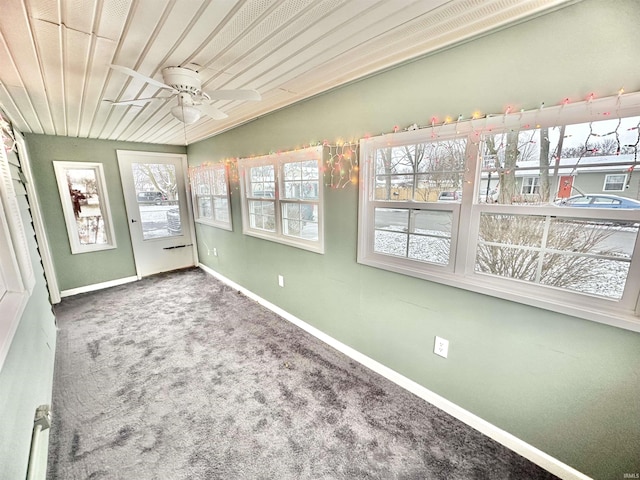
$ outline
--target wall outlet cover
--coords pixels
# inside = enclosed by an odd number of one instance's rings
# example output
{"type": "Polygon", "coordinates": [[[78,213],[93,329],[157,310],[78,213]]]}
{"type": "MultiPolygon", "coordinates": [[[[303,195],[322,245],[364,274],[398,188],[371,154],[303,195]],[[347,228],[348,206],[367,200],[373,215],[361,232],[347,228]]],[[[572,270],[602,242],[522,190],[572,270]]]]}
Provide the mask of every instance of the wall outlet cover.
{"type": "Polygon", "coordinates": [[[449,357],[448,356],[449,341],[440,337],[436,336],[435,338],[434,349],[434,353],[445,358],[449,357]]]}

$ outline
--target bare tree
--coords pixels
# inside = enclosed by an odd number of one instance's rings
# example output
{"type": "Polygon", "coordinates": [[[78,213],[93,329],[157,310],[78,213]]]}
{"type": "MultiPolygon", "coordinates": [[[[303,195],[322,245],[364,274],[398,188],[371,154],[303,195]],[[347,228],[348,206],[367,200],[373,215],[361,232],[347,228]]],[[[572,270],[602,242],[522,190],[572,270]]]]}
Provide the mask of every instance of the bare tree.
{"type": "Polygon", "coordinates": [[[496,145],[496,136],[488,135],[485,140],[486,155],[495,159],[495,169],[499,175],[500,192],[498,202],[502,204],[512,204],[516,191],[515,171],[517,167],[518,153],[518,146],[519,132],[515,130],[510,130],[506,136],[506,144],[496,145]],[[504,153],[501,151],[504,146],[504,153]]]}
{"type": "Polygon", "coordinates": [[[596,259],[587,254],[596,252],[600,255],[613,255],[617,252],[613,249],[601,247],[603,241],[611,235],[611,230],[602,228],[598,225],[576,219],[552,220],[553,225],[548,227],[545,244],[541,246],[546,219],[538,216],[514,215],[482,215],[480,221],[480,237],[483,242],[500,243],[500,245],[480,243],[478,247],[476,262],[479,271],[504,277],[535,282],[558,287],[570,287],[593,280],[596,259]],[[540,251],[523,247],[543,247],[560,253],[544,253],[544,259],[540,251]],[[505,243],[514,247],[504,247],[505,243]]]}
{"type": "Polygon", "coordinates": [[[540,134],[540,150],[539,154],[540,174],[540,187],[539,189],[540,201],[544,203],[549,202],[550,198],[550,180],[549,176],[550,158],[550,150],[549,129],[546,127],[540,129],[539,136],[540,134]]]}
{"type": "Polygon", "coordinates": [[[177,200],[177,187],[176,170],[174,166],[169,164],[154,164],[138,163],[134,169],[134,175],[137,184],[151,183],[156,190],[165,194],[169,200],[177,200]]]}
{"type": "Polygon", "coordinates": [[[466,142],[458,140],[419,143],[379,149],[377,153],[376,174],[384,178],[384,187],[383,198],[387,200],[429,200],[432,193],[436,194],[443,190],[461,189],[464,167],[466,142]],[[394,184],[394,176],[398,177],[394,184]]]}
{"type": "Polygon", "coordinates": [[[393,148],[390,147],[378,150],[378,154],[382,165],[382,172],[384,175],[385,186],[384,189],[384,199],[391,200],[392,192],[392,178],[391,176],[394,172],[394,167],[395,167],[392,156],[393,148]]]}
{"type": "Polygon", "coordinates": [[[572,158],[589,157],[633,153],[633,148],[627,145],[621,145],[618,140],[611,138],[600,141],[587,142],[582,146],[565,147],[561,152],[562,158],[572,158]]]}
{"type": "Polygon", "coordinates": [[[432,174],[432,178],[438,190],[452,189],[457,190],[461,188],[464,170],[465,158],[466,142],[451,140],[449,141],[442,141],[435,144],[431,157],[432,161],[430,165],[432,174]]]}

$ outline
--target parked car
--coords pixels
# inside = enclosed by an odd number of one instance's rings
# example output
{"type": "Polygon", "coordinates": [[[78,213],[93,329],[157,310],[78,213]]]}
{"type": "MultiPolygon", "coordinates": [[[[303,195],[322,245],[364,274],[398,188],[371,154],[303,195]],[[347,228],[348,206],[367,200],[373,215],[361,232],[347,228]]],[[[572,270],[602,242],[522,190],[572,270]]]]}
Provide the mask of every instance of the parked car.
{"type": "Polygon", "coordinates": [[[555,204],[559,206],[580,207],[607,208],[640,209],[640,201],[615,195],[601,194],[587,194],[583,195],[576,195],[566,199],[557,200],[555,204]]]}
{"type": "Polygon", "coordinates": [[[164,193],[156,191],[149,191],[145,192],[139,192],[137,195],[137,199],[138,203],[149,204],[161,205],[163,203],[167,201],[167,197],[164,193]]]}
{"type": "Polygon", "coordinates": [[[457,202],[461,201],[462,196],[462,192],[460,191],[444,191],[439,194],[438,198],[438,202],[457,202]]]}

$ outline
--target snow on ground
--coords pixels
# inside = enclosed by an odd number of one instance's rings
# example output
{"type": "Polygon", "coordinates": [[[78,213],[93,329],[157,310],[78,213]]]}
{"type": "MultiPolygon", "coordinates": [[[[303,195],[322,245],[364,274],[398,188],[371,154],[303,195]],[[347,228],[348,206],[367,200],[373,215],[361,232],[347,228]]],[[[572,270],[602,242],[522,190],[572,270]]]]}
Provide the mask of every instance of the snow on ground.
{"type": "MultiPolygon", "coordinates": [[[[448,263],[450,240],[442,237],[443,232],[425,230],[417,233],[431,236],[408,235],[402,228],[397,228],[396,231],[389,231],[375,230],[374,251],[378,253],[443,265],[448,263]]],[[[615,299],[621,299],[630,265],[628,261],[620,261],[604,259],[593,259],[592,264],[591,277],[564,288],[581,293],[600,296],[615,299]]],[[[541,284],[545,283],[543,278],[541,284]]]]}

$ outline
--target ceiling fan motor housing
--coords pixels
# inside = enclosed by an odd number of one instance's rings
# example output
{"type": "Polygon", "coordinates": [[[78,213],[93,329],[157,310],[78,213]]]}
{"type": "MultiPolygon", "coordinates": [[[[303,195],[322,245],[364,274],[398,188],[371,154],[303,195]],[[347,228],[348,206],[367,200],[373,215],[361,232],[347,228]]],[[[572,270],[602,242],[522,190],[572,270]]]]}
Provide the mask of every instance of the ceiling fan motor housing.
{"type": "Polygon", "coordinates": [[[179,92],[186,92],[194,95],[198,95],[202,94],[201,85],[201,81],[197,72],[188,68],[180,67],[165,67],[162,72],[164,83],[170,86],[179,92]]]}

